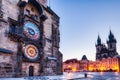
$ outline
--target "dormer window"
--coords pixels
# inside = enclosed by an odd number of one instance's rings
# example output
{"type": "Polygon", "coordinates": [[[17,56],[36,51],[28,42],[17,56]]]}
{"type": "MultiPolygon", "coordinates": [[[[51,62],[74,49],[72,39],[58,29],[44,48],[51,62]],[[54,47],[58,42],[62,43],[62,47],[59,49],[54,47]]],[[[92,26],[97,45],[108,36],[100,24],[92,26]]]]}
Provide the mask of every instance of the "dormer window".
{"type": "Polygon", "coordinates": [[[27,8],[25,12],[26,15],[30,15],[30,12],[27,8]]]}

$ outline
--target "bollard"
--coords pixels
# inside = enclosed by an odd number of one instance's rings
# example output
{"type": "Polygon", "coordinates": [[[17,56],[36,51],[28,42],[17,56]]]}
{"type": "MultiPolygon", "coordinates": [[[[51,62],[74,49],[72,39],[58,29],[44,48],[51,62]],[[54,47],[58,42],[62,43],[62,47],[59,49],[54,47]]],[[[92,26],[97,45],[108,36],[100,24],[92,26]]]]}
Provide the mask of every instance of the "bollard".
{"type": "Polygon", "coordinates": [[[86,72],[84,76],[85,76],[86,79],[87,77],[87,73],[86,72]]]}

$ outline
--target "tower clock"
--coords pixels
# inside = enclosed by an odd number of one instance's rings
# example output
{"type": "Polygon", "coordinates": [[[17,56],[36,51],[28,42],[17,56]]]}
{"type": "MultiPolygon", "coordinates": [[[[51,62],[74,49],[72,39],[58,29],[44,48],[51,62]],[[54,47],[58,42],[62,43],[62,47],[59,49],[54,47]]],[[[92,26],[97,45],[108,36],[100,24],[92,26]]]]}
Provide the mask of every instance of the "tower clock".
{"type": "Polygon", "coordinates": [[[39,52],[38,48],[34,45],[33,44],[29,44],[25,46],[24,49],[24,56],[30,60],[33,60],[31,61],[36,60],[39,58],[39,52]]]}
{"type": "Polygon", "coordinates": [[[38,27],[35,23],[31,22],[26,22],[24,25],[24,26],[23,30],[26,37],[30,39],[37,40],[40,38],[40,31],[38,27]]]}

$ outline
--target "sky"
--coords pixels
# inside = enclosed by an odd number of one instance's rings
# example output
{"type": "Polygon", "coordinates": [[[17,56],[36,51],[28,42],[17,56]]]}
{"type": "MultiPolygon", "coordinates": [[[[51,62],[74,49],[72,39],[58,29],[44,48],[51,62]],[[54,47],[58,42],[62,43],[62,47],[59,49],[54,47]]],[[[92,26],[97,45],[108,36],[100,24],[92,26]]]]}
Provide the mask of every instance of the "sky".
{"type": "Polygon", "coordinates": [[[82,56],[85,55],[86,55],[89,60],[95,60],[95,55],[96,51],[95,44],[97,40],[98,34],[100,35],[102,42],[106,44],[106,40],[108,39],[109,32],[111,28],[111,30],[117,40],[117,50],[120,55],[120,0],[50,0],[50,4],[49,5],[54,12],[60,17],[60,41],[60,50],[63,54],[63,61],[67,60],[68,59],[76,58],[79,60],[81,60],[82,56]]]}

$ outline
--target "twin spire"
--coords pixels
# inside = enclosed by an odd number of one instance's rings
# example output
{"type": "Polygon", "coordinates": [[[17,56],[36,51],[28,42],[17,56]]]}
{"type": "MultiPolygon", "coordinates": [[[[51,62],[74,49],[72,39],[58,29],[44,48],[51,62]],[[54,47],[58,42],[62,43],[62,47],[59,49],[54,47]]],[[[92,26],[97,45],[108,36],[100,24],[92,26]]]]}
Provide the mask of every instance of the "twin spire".
{"type": "MultiPolygon", "coordinates": [[[[114,36],[114,35],[110,29],[110,32],[108,38],[107,43],[111,42],[115,42],[116,44],[116,40],[114,36]]],[[[99,35],[98,34],[97,45],[101,45],[101,39],[99,35]]]]}
{"type": "Polygon", "coordinates": [[[110,29],[109,39],[108,42],[116,42],[116,39],[115,39],[113,34],[110,29]]]}
{"type": "Polygon", "coordinates": [[[98,34],[97,44],[100,45],[101,45],[101,39],[99,35],[98,34]]]}

